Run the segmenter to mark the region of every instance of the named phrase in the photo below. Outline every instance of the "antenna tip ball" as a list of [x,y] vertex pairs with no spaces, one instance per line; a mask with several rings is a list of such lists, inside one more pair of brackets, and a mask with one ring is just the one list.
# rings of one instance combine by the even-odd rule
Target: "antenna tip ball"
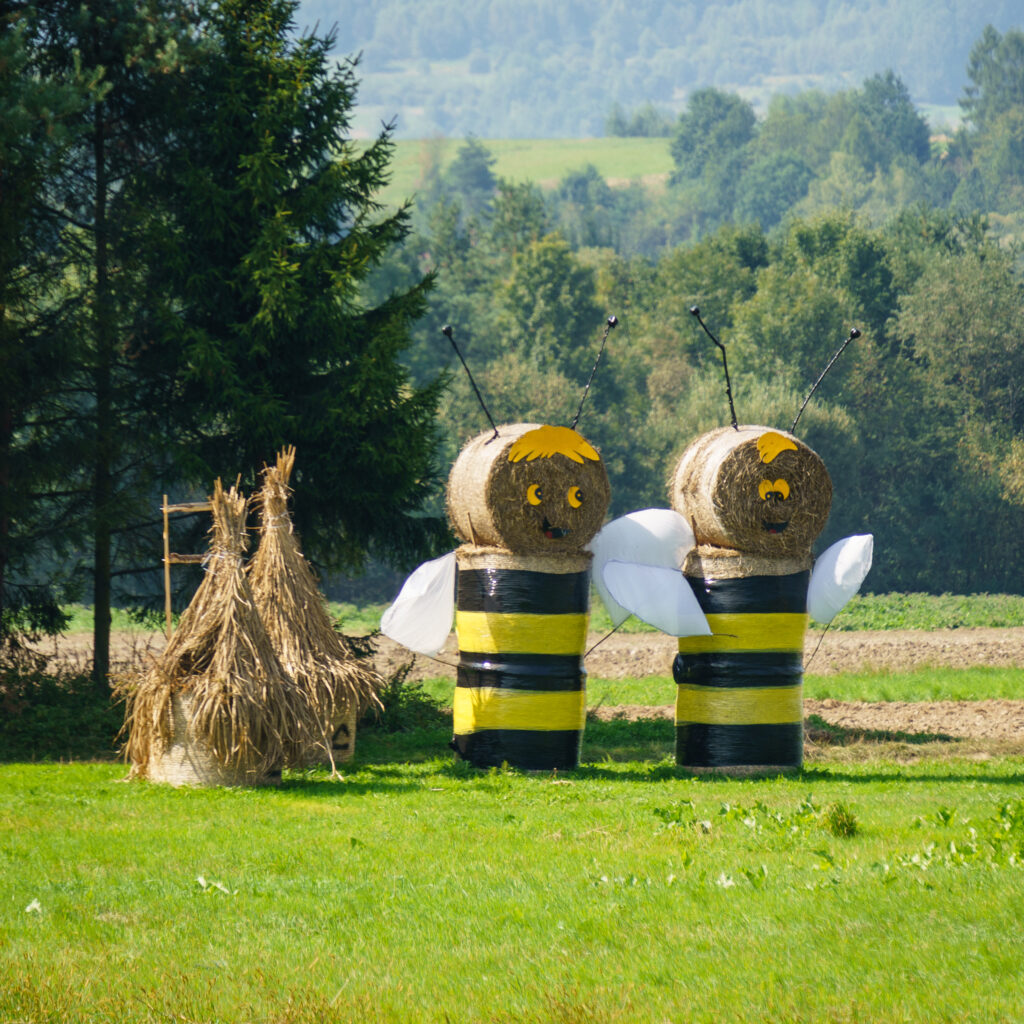
[[689,312],[695,317],[700,315],[699,306],[695,305],[690,307]]
[[859,338],[861,336],[861,332],[857,327],[853,327],[850,332],[850,337],[853,339]]
[[607,319],[608,326],[613,328],[618,325],[618,318],[614,315],[610,315]]
[[451,339],[453,331],[450,324],[445,324],[441,329],[441,333],[447,337]]

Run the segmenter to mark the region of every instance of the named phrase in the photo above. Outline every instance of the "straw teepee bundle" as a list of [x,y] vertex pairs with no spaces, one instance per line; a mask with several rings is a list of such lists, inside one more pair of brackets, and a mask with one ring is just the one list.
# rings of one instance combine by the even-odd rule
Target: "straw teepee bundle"
[[263,485],[257,499],[261,515],[261,541],[247,570],[254,600],[278,658],[306,700],[318,726],[308,742],[334,765],[332,734],[343,723],[348,723],[348,747],[340,756],[351,755],[355,718],[370,704],[381,705],[377,694],[384,684],[383,678],[362,660],[358,659],[343,637],[335,631],[311,569],[300,548],[288,510],[289,484],[296,452],[292,446],[279,453],[275,465],[265,468]]
[[242,564],[247,500],[233,487],[225,492],[218,479],[212,498],[211,548],[203,581],[163,653],[133,690],[127,691],[127,753],[134,775],[178,783],[259,783],[270,771],[301,760],[306,739],[318,729],[304,695],[285,674],[259,616]]

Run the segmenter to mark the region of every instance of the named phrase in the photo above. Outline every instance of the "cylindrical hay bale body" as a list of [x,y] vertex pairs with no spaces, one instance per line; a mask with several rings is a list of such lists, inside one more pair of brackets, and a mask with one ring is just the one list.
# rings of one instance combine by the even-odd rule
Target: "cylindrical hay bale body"
[[176,787],[185,786],[250,786],[274,784],[280,782],[280,772],[259,773],[254,771],[246,771],[234,765],[222,763],[215,755],[211,747],[193,729],[192,696],[187,692],[172,694],[170,699],[171,727],[169,744],[161,742],[148,763],[146,775],[150,781],[166,783]]
[[761,426],[724,427],[696,438],[680,459],[671,485],[673,506],[691,523],[697,542],[682,569],[708,620],[713,635],[680,639],[673,670],[677,684],[676,727],[677,761],[685,766],[717,768],[798,767],[802,762],[802,678],[811,546],[825,525],[831,504],[832,484],[821,458],[792,434]]
[[589,618],[590,554],[584,553],[539,556],[517,555],[497,549],[466,546],[457,551],[456,629],[460,654],[454,703],[454,746],[458,753],[477,767],[508,765],[529,770],[571,770],[578,766],[585,715],[585,674],[582,667]]
[[806,600],[809,572],[791,574],[710,579],[685,576],[711,625],[712,636],[682,637],[672,671],[677,685],[676,720],[676,753],[678,764],[696,767],[800,767],[803,752],[802,707],[803,641],[807,623]]

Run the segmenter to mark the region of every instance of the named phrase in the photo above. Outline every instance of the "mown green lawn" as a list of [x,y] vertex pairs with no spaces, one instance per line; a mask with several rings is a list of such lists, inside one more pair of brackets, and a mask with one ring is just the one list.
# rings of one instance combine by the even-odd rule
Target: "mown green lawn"
[[911,765],[811,763],[796,777],[737,780],[692,776],[667,760],[613,760],[626,730],[665,748],[671,723],[589,723],[583,768],[567,776],[472,770],[437,751],[445,727],[389,736],[361,734],[355,762],[336,780],[319,771],[288,776],[280,789],[186,791],[124,780],[125,767],[111,764],[0,765],[0,1021],[283,1022],[1015,1021],[1024,1018],[1019,931],[1024,898],[1024,758],[921,760]]

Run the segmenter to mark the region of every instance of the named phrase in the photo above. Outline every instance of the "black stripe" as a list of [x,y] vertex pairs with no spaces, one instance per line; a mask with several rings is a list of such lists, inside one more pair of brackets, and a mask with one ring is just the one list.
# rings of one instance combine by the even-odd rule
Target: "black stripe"
[[806,571],[783,576],[751,576],[733,579],[711,580],[687,576],[687,580],[705,614],[716,613],[803,613],[807,611],[806,603],[810,572]]
[[694,654],[677,654],[673,663],[673,676],[676,683],[720,688],[794,686],[802,683],[803,669],[803,652],[714,652]]
[[571,770],[578,767],[583,730],[538,731],[522,730],[485,730],[469,734],[456,734],[452,745],[460,756],[477,767],[497,767],[505,763],[513,767],[528,770]]
[[693,723],[678,724],[676,730],[676,760],[679,765],[698,767],[720,767],[750,765],[798,766],[802,764],[803,742],[802,722],[780,724],[728,725],[713,725]]
[[586,673],[582,670],[580,656],[535,655],[525,656],[539,660],[525,665],[517,663],[521,655],[487,655],[462,653],[457,671],[457,686],[470,688],[477,687],[490,687],[547,692],[580,690],[584,688]]
[[457,581],[457,608],[463,611],[478,612],[564,614],[588,612],[589,607],[590,571],[562,574],[510,569],[484,568],[471,570],[459,570]]

